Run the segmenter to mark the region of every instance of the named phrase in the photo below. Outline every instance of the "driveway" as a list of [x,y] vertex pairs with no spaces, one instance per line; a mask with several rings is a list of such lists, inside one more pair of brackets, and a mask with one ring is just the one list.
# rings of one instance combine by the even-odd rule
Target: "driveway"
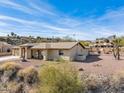
[[19,56],[4,56],[0,57],[0,62],[2,62],[12,60],[18,60],[19,58]]

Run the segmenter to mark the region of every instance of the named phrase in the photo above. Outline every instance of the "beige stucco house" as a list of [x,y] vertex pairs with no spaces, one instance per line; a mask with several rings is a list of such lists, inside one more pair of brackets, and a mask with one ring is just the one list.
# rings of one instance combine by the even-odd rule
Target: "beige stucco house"
[[56,60],[60,57],[61,57],[66,60],[72,61],[76,60],[81,61],[85,60],[88,55],[88,50],[82,45],[78,42],[59,42],[57,43],[36,43],[24,44],[19,46],[13,47],[12,54],[15,56],[25,57],[27,59],[34,59],[49,60]]
[[12,50],[12,45],[9,44],[5,42],[0,42],[0,56],[3,56],[10,55]]
[[98,52],[99,51],[101,53],[105,54],[112,53],[113,47],[113,46],[112,42],[108,42],[108,43],[103,40],[99,40],[90,46],[91,48],[91,52]]

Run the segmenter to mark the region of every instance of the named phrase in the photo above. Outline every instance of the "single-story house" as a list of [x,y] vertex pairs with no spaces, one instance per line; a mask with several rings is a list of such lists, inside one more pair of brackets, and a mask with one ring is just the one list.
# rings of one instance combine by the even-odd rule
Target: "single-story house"
[[96,43],[90,46],[91,47],[91,51],[94,52],[98,52],[99,51],[104,54],[112,53],[113,45],[110,41],[109,43],[103,42],[99,42],[101,43]]
[[0,56],[2,56],[11,55],[12,47],[13,46],[5,42],[0,42]]
[[49,60],[56,60],[61,57],[65,59],[65,60],[74,61],[76,60],[81,61],[85,60],[88,55],[88,49],[86,49],[83,45],[78,42],[60,42],[54,43],[50,42],[52,43],[32,43],[24,44],[19,46],[13,47],[12,52],[13,55],[15,56],[19,56],[26,59],[34,59]]

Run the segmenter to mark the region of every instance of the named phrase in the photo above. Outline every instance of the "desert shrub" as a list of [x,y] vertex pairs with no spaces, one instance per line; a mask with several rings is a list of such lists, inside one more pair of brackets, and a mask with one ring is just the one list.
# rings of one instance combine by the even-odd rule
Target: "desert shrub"
[[114,92],[119,93],[123,93],[124,91],[124,71],[120,71],[122,72],[118,72],[113,78],[114,83],[113,81],[112,83],[112,87]]
[[17,78],[18,82],[24,82],[24,79],[26,74],[23,69],[21,70],[19,70],[18,74],[17,72],[17,77],[18,79]]
[[82,86],[80,80],[79,82],[78,74],[76,70],[68,66],[60,66],[62,67],[56,66],[58,67],[54,66],[46,66],[42,68],[40,72],[40,83],[38,88],[38,92],[36,93],[84,93],[84,89],[83,84]]
[[8,86],[9,93],[25,93],[26,92],[25,89],[25,84],[23,83],[11,82],[10,83],[9,81]]
[[86,75],[88,76],[84,78],[83,76],[83,81],[85,81],[86,92],[84,93],[123,93],[124,91],[124,76],[123,78],[124,74],[122,75],[123,74],[119,75],[108,75],[110,76],[103,75],[89,74],[91,75]]
[[22,70],[21,69],[18,73],[18,79],[19,81],[27,83],[29,85],[31,85],[37,83],[38,79],[38,71],[33,67],[30,67],[26,68]]
[[5,88],[7,92],[6,93],[30,93],[29,91],[33,92],[31,93],[37,93],[33,91],[37,90],[33,88],[35,87],[34,86],[36,87],[37,85],[38,79],[39,81],[38,76],[38,72],[35,68],[31,67],[23,68],[22,70],[22,68],[19,64],[11,62],[3,64],[0,67],[0,87]]
[[100,87],[102,83],[99,78],[95,75],[89,75],[86,80],[86,85],[87,91],[90,91],[92,93],[97,93],[98,89],[100,89]]
[[115,82],[110,74],[110,76],[102,75],[90,74],[85,77],[83,77],[83,79],[85,82],[86,88],[86,92],[84,93],[116,93],[114,92],[113,91],[113,87],[114,89],[113,84],[114,86]]
[[14,62],[9,62],[2,64],[1,67],[4,71],[12,70],[15,71],[19,70],[21,67],[20,65]]
[[3,77],[8,79],[9,80],[14,80],[12,79],[16,78],[17,71],[18,72],[21,68],[22,67],[18,64],[13,62],[7,62],[9,63],[5,63],[1,65],[0,70],[1,75],[3,75]]

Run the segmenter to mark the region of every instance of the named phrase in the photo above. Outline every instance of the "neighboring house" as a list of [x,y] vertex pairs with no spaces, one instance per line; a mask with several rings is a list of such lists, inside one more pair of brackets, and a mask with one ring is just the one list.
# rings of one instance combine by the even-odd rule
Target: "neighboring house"
[[124,55],[124,47],[120,47],[120,53],[123,57]]
[[114,41],[116,37],[117,36],[114,35],[110,36],[106,38],[97,38],[95,42],[94,41],[90,47],[91,50],[90,50],[92,53],[97,52],[105,54],[111,54],[114,46],[113,45],[113,39]]
[[35,43],[25,44],[15,47],[13,47],[12,55],[13,54],[15,56],[19,56],[23,58],[25,57],[27,59],[34,59],[49,60],[56,60],[60,58],[61,57],[65,59],[66,60],[74,61],[76,60],[81,61],[85,60],[88,55],[88,50],[82,45],[78,42],[59,42],[57,43]]
[[102,53],[109,54],[107,53],[112,53],[113,45],[111,42],[108,42],[108,43],[103,40],[100,40],[96,42],[89,47],[91,47],[91,51],[94,52],[98,52],[98,51]]
[[9,44],[5,42],[0,42],[0,56],[3,56],[10,55],[12,50],[12,45]]

